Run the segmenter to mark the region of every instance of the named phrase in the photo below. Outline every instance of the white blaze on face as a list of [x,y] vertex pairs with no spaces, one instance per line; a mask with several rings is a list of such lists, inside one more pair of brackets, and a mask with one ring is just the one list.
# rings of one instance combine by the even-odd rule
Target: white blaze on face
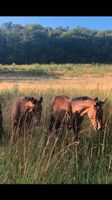
[[35,105],[30,101],[28,101],[25,105],[27,110],[28,108],[30,112],[32,111]]

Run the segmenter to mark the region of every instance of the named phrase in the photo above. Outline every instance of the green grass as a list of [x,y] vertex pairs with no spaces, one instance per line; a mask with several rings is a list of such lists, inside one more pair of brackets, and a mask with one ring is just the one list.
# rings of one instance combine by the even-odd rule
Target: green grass
[[[47,184],[56,184],[60,183],[63,184],[70,183],[75,184],[79,183],[81,184],[112,183],[112,101],[111,103],[112,96],[111,89],[107,92],[100,89],[98,93],[99,98],[106,98],[108,95],[108,100],[104,108],[105,131],[95,134],[91,126],[87,117],[85,118],[81,132],[80,143],[79,147],[75,147],[73,144],[73,138],[74,138],[72,130],[68,131],[69,137],[69,145],[61,151],[56,150],[53,156],[50,155],[53,149],[53,139],[49,146],[45,145],[44,147],[44,139],[45,135],[49,134],[47,128],[48,120],[50,115],[50,111],[51,103],[55,95],[64,94],[69,95],[70,97],[82,95],[82,90],[72,89],[68,89],[64,90],[62,87],[60,90],[50,90],[44,91],[41,89],[37,91],[29,90],[21,92],[16,87],[11,90],[2,90],[0,94],[1,102],[3,110],[3,122],[5,133],[2,143],[0,147],[0,183],[14,183]],[[10,145],[11,126],[11,122],[10,113],[12,104],[14,100],[18,97],[23,96],[29,94],[32,96],[44,96],[42,119],[41,120],[41,126],[37,128],[33,125],[30,131],[29,142],[28,147],[26,147],[21,137],[14,145]],[[83,90],[83,95],[96,96],[97,91],[93,89],[89,90]]]
[[97,77],[111,76],[112,74],[112,65],[110,64],[41,64],[23,65],[17,65],[14,64],[10,65],[0,65],[0,76],[4,76],[8,77],[13,76],[23,76],[27,77],[31,76],[36,77],[45,77],[50,78],[48,77],[58,78],[64,76],[73,77],[77,77],[90,76]]

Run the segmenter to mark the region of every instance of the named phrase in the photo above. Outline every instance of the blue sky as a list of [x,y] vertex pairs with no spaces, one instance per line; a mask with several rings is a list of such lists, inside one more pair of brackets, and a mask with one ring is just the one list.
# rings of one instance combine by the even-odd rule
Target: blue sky
[[98,17],[92,16],[94,17],[84,16],[79,17],[75,16],[67,16],[63,17],[59,16],[45,16],[47,17],[43,16],[31,16],[17,17],[11,16],[13,17],[3,16],[5,17],[0,17],[0,26],[3,23],[11,21],[11,23],[12,21],[15,25],[16,23],[24,25],[29,24],[37,24],[35,23],[42,25],[44,27],[50,27],[55,28],[59,26],[73,28],[78,27],[76,26],[88,28],[90,29],[105,30],[112,30],[112,16],[108,17],[104,16]]

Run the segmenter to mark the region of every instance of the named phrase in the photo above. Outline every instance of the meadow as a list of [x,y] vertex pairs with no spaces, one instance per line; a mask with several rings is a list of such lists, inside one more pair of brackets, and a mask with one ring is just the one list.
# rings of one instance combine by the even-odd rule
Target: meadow
[[[37,64],[29,66],[18,66],[14,65],[8,66],[0,66],[0,100],[3,112],[3,122],[4,132],[3,139],[0,145],[0,183],[3,184],[11,183],[20,184],[62,184],[105,184],[112,183],[112,80],[111,76],[112,72],[112,65],[71,65],[42,65]],[[78,147],[74,145],[74,135],[72,130],[68,130],[69,142],[68,146],[64,146],[61,150],[57,150],[52,156],[52,152],[56,144],[56,140],[54,140],[48,145],[44,145],[45,138],[49,139],[48,125],[51,105],[55,95],[66,94],[71,98],[81,96],[99,97],[101,99],[109,98],[104,106],[104,117],[105,127],[102,132],[94,132],[87,116],[85,117],[80,134],[80,144]],[[43,96],[43,108],[41,124],[38,128],[32,125],[28,141],[28,146],[26,147],[22,138],[19,138],[17,142],[12,145],[10,142],[10,136],[12,132],[11,123],[11,108],[13,103],[16,98],[24,95],[38,97]],[[40,70],[41,74],[35,73]]]
[[91,64],[40,64],[24,65],[17,65],[14,63],[11,65],[0,65],[0,77],[6,77],[10,79],[10,78],[15,76],[16,77],[20,78],[20,77],[24,78],[24,77],[28,78],[32,77],[34,78],[38,77],[47,78],[53,78],[72,77],[70,78],[79,77],[98,77],[98,78],[112,75],[112,65],[110,64],[99,64],[95,63]]

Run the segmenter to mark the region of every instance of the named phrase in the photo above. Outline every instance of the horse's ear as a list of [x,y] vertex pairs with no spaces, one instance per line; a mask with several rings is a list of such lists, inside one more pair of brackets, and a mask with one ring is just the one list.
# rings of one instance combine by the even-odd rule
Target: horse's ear
[[38,100],[38,104],[39,102],[41,104],[43,101],[43,97],[39,97],[41,98]]
[[107,100],[107,97],[103,102],[102,100],[97,102],[96,103],[97,106],[100,105],[104,104]]
[[93,100],[98,101],[98,97],[94,97],[96,98]]
[[107,101],[107,97],[104,101],[102,101],[103,104]]

